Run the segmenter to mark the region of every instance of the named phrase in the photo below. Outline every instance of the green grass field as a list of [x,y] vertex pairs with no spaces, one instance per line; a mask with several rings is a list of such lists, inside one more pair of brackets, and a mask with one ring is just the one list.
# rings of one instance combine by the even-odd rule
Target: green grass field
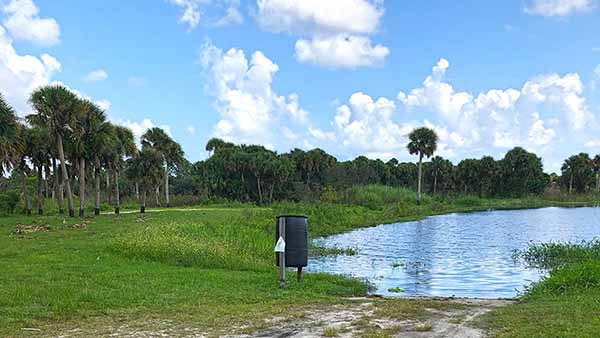
[[[128,322],[139,319],[158,318],[216,330],[232,326],[259,325],[265,317],[289,313],[293,309],[345,302],[344,297],[367,295],[367,285],[361,281],[323,274],[308,274],[301,285],[292,280],[286,290],[278,287],[273,251],[275,214],[299,213],[309,215],[309,232],[313,238],[347,231],[359,227],[419,218],[431,215],[451,212],[532,207],[551,205],[574,205],[537,199],[489,200],[467,197],[452,200],[427,198],[418,206],[405,191],[388,191],[385,198],[371,191],[380,188],[372,187],[356,193],[351,203],[321,203],[315,204],[277,203],[268,208],[237,204],[193,207],[141,214],[106,215],[81,219],[56,216],[10,216],[0,218],[0,336],[32,336],[25,328],[39,328],[47,336],[73,326],[95,325],[116,320]],[[528,337],[518,335],[530,313],[546,318],[557,318],[557,323],[561,323],[557,309],[570,310],[574,302],[581,311],[567,317],[573,330],[588,318],[584,308],[592,303],[598,311],[600,297],[587,297],[590,291],[580,293],[533,297],[516,306],[498,311],[487,323],[502,337]],[[564,335],[564,337],[589,337],[585,335]]]
[[[160,315],[205,326],[220,327],[279,312],[292,305],[301,306],[323,302],[334,302],[341,296],[365,295],[366,285],[355,280],[320,274],[309,274],[301,285],[291,281],[287,290],[278,289],[276,269],[270,267],[273,261],[271,228],[274,215],[272,210],[245,208],[241,209],[229,208],[187,212],[181,211],[101,217],[86,219],[87,225],[78,219],[64,219],[53,216],[43,217],[11,217],[2,219],[0,229],[0,286],[0,336],[18,334],[23,327],[43,328],[47,331],[71,320],[107,316],[142,317],[152,315]],[[15,235],[10,233],[20,224],[44,226],[44,231]]]

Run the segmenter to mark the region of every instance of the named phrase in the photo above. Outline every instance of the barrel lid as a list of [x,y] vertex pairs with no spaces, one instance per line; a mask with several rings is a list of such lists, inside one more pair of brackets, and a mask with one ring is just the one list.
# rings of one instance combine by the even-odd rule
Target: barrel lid
[[307,219],[308,217],[304,215],[280,215],[275,218],[303,218]]

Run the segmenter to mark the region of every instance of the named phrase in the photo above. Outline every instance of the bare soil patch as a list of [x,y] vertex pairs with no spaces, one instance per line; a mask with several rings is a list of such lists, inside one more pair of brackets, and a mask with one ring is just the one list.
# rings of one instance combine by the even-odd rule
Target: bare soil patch
[[95,325],[84,325],[63,330],[58,334],[47,335],[42,332],[30,332],[31,336],[68,338],[81,337],[99,337],[148,338],[161,337],[197,338],[204,337],[247,338],[255,337],[268,338],[294,338],[329,337],[350,338],[354,337],[377,338],[440,338],[444,337],[463,338],[486,338],[486,332],[475,325],[480,316],[496,308],[508,305],[515,301],[507,300],[453,299],[433,298],[388,299],[376,298],[356,298],[346,300],[341,304],[330,305],[325,307],[299,309],[297,313],[282,315],[241,326],[217,329],[184,324],[171,320],[127,320],[121,319],[112,323],[102,321]]

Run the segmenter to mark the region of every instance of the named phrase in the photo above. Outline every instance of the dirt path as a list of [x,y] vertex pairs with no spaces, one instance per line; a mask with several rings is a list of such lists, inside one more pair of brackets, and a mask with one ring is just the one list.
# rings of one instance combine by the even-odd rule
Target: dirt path
[[[214,337],[237,338],[259,337],[264,338],[307,338],[327,337],[350,338],[358,337],[373,338],[485,338],[487,333],[475,325],[480,316],[493,309],[511,304],[511,300],[441,299],[425,298],[399,299],[358,298],[345,300],[342,304],[302,310],[297,313],[267,319],[263,322],[253,323],[248,326],[214,330],[182,324],[170,320],[134,321],[75,328],[50,336],[64,338],[87,337],[151,338],[166,337],[197,338]],[[34,337],[47,336],[40,332]]]
[[228,338],[247,338],[252,337],[275,338],[283,338],[338,337],[342,338],[359,337],[370,337],[443,338],[447,337],[458,338],[482,338],[486,336],[486,332],[472,325],[480,316],[495,308],[508,305],[513,302],[508,300],[443,299],[413,299],[413,301],[421,303],[424,308],[417,309],[407,306],[406,300],[380,300],[372,301],[367,300],[349,305],[339,305],[309,313],[303,318],[293,321],[289,321],[284,318],[277,318],[272,320],[272,326],[268,329],[243,335],[229,335]]

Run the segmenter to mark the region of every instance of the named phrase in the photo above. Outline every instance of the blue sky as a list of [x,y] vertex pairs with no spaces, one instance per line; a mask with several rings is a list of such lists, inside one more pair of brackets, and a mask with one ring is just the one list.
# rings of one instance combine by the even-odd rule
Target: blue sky
[[59,81],[102,105],[113,122],[131,127],[138,135],[150,126],[163,126],[182,146],[191,162],[207,157],[203,148],[210,137],[217,136],[236,142],[260,143],[279,151],[300,148],[321,147],[344,160],[363,154],[373,158],[411,160],[405,149],[406,135],[413,127],[428,125],[440,134],[439,154],[454,161],[489,154],[499,158],[511,147],[520,145],[541,155],[547,171],[556,171],[565,157],[582,150],[593,154],[600,152],[600,4],[597,0],[462,1],[455,6],[438,1],[332,0],[168,0],[140,1],[0,0],[0,90],[22,115],[28,113],[27,97],[35,87]]

